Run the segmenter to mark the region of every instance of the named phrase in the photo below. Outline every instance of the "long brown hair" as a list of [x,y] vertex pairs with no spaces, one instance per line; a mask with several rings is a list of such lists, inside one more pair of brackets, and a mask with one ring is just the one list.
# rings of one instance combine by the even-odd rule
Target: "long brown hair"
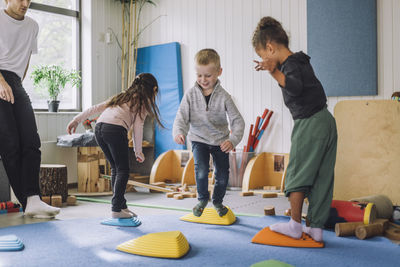
[[288,48],[289,43],[288,36],[282,26],[280,22],[271,17],[267,16],[262,18],[259,22],[253,35],[252,42],[254,48],[257,49],[261,48],[265,49],[267,44],[272,41],[276,42],[277,44],[281,44]]
[[159,90],[158,84],[156,78],[152,74],[148,73],[142,73],[137,75],[132,84],[128,89],[118,94],[111,98],[107,104],[107,107],[119,106],[123,104],[128,103],[131,111],[140,116],[143,121],[142,112],[143,110],[147,111],[148,115],[154,118],[159,125],[164,128],[160,120],[160,116],[158,107],[155,102],[156,102],[156,97]]

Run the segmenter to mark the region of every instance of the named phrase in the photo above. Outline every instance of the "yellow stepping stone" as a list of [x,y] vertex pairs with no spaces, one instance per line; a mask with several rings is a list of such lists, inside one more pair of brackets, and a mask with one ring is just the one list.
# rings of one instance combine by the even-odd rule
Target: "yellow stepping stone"
[[183,234],[179,231],[170,231],[168,232],[151,233],[123,243],[117,246],[117,250],[133,254],[152,257],[167,258],[180,258],[184,256],[189,250],[189,244],[187,240]]
[[217,212],[214,208],[205,208],[201,216],[199,217],[194,216],[193,213],[190,213],[181,217],[180,216],[180,220],[191,222],[201,223],[208,224],[225,225],[229,225],[233,224],[236,220],[236,218],[234,214],[229,207],[227,207],[229,211],[222,217],[219,216]]

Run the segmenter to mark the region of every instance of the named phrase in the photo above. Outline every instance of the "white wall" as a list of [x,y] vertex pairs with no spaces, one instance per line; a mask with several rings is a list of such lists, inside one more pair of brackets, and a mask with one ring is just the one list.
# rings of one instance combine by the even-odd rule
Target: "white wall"
[[[155,0],[158,6],[146,5],[143,14],[143,26],[159,15],[165,15],[146,29],[141,38],[141,45],[144,46],[176,41],[182,44],[182,68],[184,89],[188,89],[195,81],[193,58],[198,50],[205,47],[215,48],[221,55],[223,70],[221,78],[223,85],[233,96],[246,121],[246,137],[249,126],[262,111],[266,107],[275,111],[269,130],[265,135],[259,149],[263,151],[288,152],[290,145],[290,133],[292,126],[292,119],[282,100],[280,89],[267,73],[260,73],[253,71],[252,59],[257,58],[251,46],[252,33],[259,19],[263,16],[271,15],[282,21],[290,36],[290,48],[294,51],[302,50],[307,52],[306,13],[306,0]],[[83,26],[86,30],[83,35],[83,45],[86,49],[84,55],[84,65],[90,67],[83,69],[83,77],[89,76],[89,81],[83,84],[85,95],[85,107],[106,99],[120,90],[120,50],[114,39],[111,44],[104,43],[104,34],[111,28],[121,37],[121,6],[118,1],[104,0],[83,0]],[[400,91],[400,51],[396,48],[400,47],[400,0],[377,0],[378,10],[378,95],[367,97],[329,97],[328,102],[331,111],[337,102],[344,99],[388,99],[394,91]],[[68,119],[46,114],[37,114],[39,130],[43,141],[54,141],[57,134],[63,132]],[[57,124],[57,130],[52,126]]]
[[[256,116],[261,114],[265,108],[272,109],[275,113],[269,129],[264,135],[258,151],[289,152],[290,144],[290,134],[293,124],[289,111],[284,105],[280,89],[267,73],[254,72],[252,60],[257,58],[253,51],[251,44],[252,34],[259,19],[264,16],[272,16],[281,21],[290,38],[290,47],[291,51],[307,50],[307,27],[306,0],[156,0],[157,6],[148,5],[144,11],[143,26],[159,15],[164,15],[145,31],[141,40],[141,45],[145,46],[176,41],[182,44],[182,66],[184,90],[190,88],[195,80],[195,75],[193,59],[196,52],[200,49],[208,47],[215,48],[220,54],[224,71],[221,77],[222,84],[233,97],[246,122],[246,128],[245,137],[247,137],[250,124],[255,122]],[[400,0],[377,0],[378,14],[378,95],[369,97],[331,97],[327,100],[331,112],[337,102],[344,99],[388,99],[394,91],[400,91],[400,53],[396,48],[400,47]],[[239,146],[243,146],[245,139]]]
[[277,1],[255,0],[251,1],[237,0],[203,0],[164,0],[156,1],[157,7],[148,5],[144,12],[143,26],[159,15],[164,15],[145,31],[141,39],[141,45],[145,46],[176,41],[181,44],[183,81],[185,91],[195,83],[194,56],[197,51],[207,47],[216,49],[221,57],[223,73],[220,78],[223,86],[233,97],[246,122],[245,136],[239,148],[247,141],[248,131],[250,124],[255,122],[256,116],[262,114],[265,108],[272,109],[275,113],[268,129],[259,148],[264,151],[287,152],[290,146],[290,134],[292,123],[289,111],[284,105],[280,89],[267,73],[261,73],[254,71],[253,59],[257,59],[251,44],[252,34],[260,18],[266,15],[270,15],[282,21],[291,38],[291,49],[305,51],[307,46],[306,33],[306,0],[291,0]]

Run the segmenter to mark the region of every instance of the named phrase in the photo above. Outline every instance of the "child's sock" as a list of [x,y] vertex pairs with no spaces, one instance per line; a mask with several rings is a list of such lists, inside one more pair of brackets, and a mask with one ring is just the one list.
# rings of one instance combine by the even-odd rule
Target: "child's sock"
[[270,226],[270,229],[273,231],[289,236],[293,238],[298,239],[302,236],[302,227],[301,223],[298,223],[292,219],[287,223],[277,223]]
[[29,196],[27,199],[27,205],[24,214],[35,218],[52,218],[56,216],[60,211],[60,208],[54,207],[51,206],[42,201],[38,195],[33,195],[35,196]]
[[203,212],[205,207],[207,206],[208,202],[207,200],[200,200],[198,204],[193,208],[193,212],[194,216],[199,217],[201,216]]
[[229,211],[227,207],[223,205],[221,204],[223,203],[217,203],[219,204],[214,204],[215,209],[216,209],[219,216],[222,217]]
[[133,216],[129,213],[126,212],[122,210],[120,212],[116,212],[112,211],[112,218],[122,218],[120,219],[127,218],[132,218]]
[[322,242],[323,238],[323,232],[322,228],[316,228],[303,226],[303,232],[304,232],[312,237],[315,241],[320,242]]
[[126,209],[122,209],[122,211],[127,212],[125,213],[131,214],[132,217],[137,217],[137,215],[132,211],[127,208]]

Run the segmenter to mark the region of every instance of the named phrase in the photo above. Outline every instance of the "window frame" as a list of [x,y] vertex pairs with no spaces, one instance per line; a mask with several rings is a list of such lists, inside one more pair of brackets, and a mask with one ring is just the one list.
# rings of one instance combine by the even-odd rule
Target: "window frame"
[[[81,55],[82,47],[81,43],[82,25],[81,4],[82,0],[74,0],[77,1],[78,11],[75,10],[64,8],[33,2],[31,2],[29,9],[31,9],[46,12],[48,13],[62,15],[77,18],[78,22],[77,23],[77,31],[78,35],[76,39],[77,55],[77,60],[78,64],[77,64],[76,68],[82,76],[82,68]],[[77,89],[76,104],[77,104],[75,109],[59,109],[59,112],[78,112],[82,110],[82,84],[81,82]],[[35,107],[34,112],[48,112],[48,109],[36,109]]]

